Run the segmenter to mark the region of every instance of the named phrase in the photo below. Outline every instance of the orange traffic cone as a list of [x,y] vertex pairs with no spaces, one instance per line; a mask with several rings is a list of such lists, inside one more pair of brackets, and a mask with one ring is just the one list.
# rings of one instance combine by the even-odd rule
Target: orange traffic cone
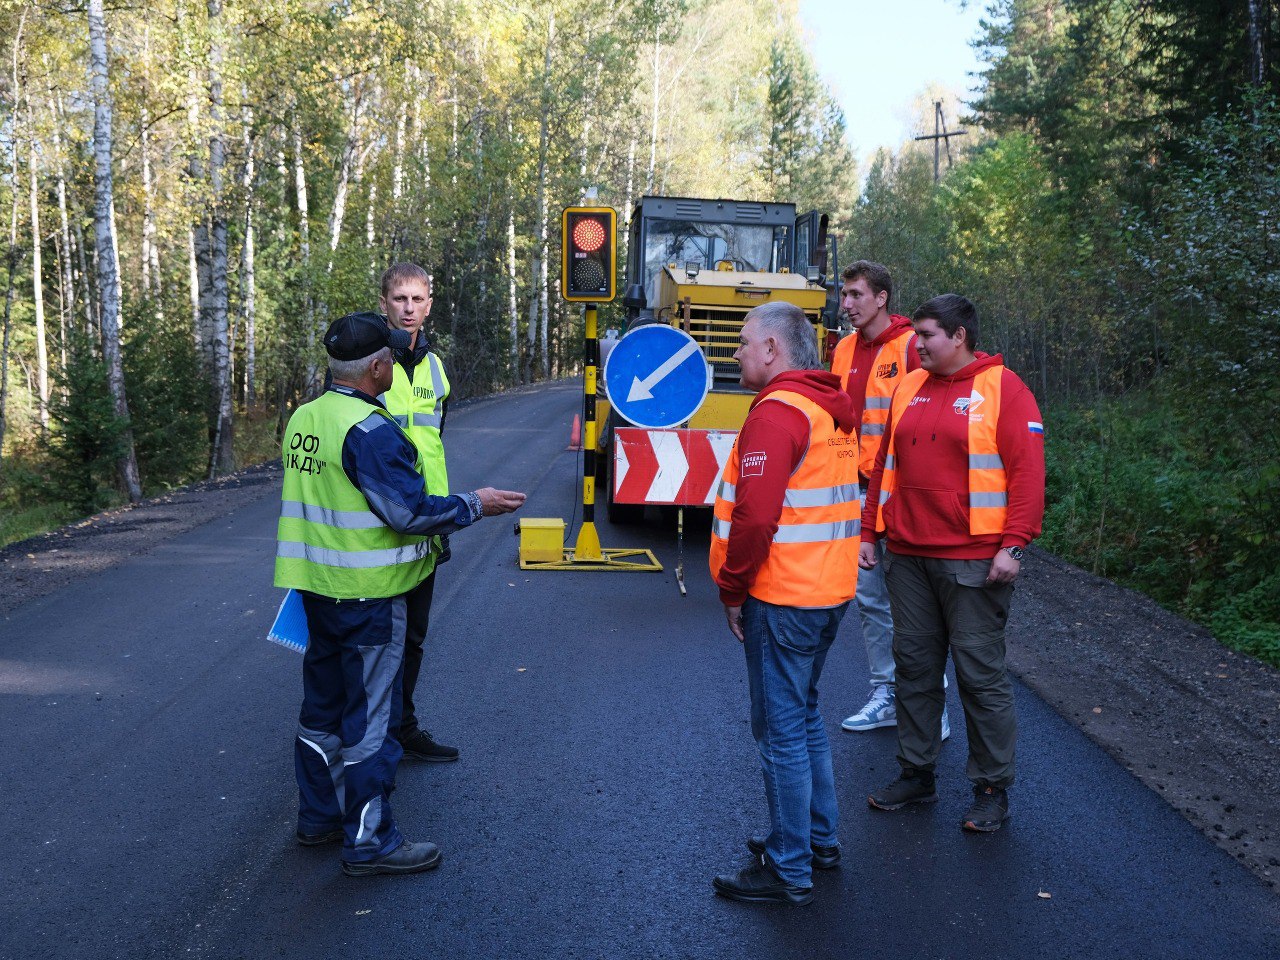
[[582,431],[580,415],[575,414],[571,428],[571,432],[569,445],[565,450],[576,451],[582,451]]

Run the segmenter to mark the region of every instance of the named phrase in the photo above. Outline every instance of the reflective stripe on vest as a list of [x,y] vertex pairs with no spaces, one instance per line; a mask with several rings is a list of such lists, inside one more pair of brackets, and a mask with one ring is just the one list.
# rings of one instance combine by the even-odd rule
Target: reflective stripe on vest
[[336,599],[395,597],[419,585],[434,569],[430,538],[401,535],[387,527],[369,508],[368,502],[342,469],[342,449],[348,432],[354,428],[369,433],[379,430],[399,431],[389,416],[362,399],[337,391],[329,391],[298,409],[290,419],[283,443],[284,476],[274,580],[277,586],[300,589]]
[[[967,437],[968,443],[969,523],[971,535],[1003,534],[1007,516],[1007,479],[1003,461],[998,450],[997,434],[1000,413],[1003,366],[993,366],[980,371],[973,380],[972,392],[981,394],[983,400],[980,413],[969,413]],[[881,478],[876,530],[882,533],[887,532],[884,507],[890,501],[897,484],[896,426],[929,377],[925,370],[917,370],[909,374],[893,397],[892,418],[895,428],[888,441],[889,445]]]
[[[809,445],[801,462],[788,480],[778,524],[768,555],[758,570],[749,591],[752,596],[769,603],[797,607],[834,607],[851,599],[856,591],[857,557],[860,540],[860,514],[856,456],[839,457],[839,452],[854,452],[846,443],[833,444],[828,441],[849,436],[838,431],[829,413],[814,401],[790,390],[771,393],[765,402],[782,402],[799,409],[810,423]],[[727,554],[738,484],[741,479],[741,458],[736,439],[717,492],[712,525],[710,566],[713,577],[718,576]]]
[[[859,431],[859,471],[869,477],[873,470],[891,405],[893,393],[907,372],[908,347],[915,334],[913,329],[906,329],[880,346],[870,364]],[[832,364],[832,372],[840,376],[842,389],[847,390],[852,371],[852,361],[859,334],[855,331],[839,343]]]
[[[428,352],[424,359],[414,368],[414,381],[410,379],[402,364],[394,363],[392,387],[380,397],[389,412],[414,443],[422,456],[423,473],[429,495],[447,496],[449,492],[444,450],[440,435],[442,419],[441,406],[450,394],[451,388],[438,355]],[[428,374],[430,381],[429,397],[416,392],[423,387],[423,372]]]

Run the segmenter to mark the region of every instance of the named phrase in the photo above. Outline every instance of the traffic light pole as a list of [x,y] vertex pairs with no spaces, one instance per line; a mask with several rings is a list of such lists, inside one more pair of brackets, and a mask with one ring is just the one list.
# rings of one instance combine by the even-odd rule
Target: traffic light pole
[[597,372],[599,359],[597,305],[589,302],[585,304],[584,385],[583,490],[583,520],[574,549],[574,559],[584,561],[604,561],[594,519],[597,436],[596,402],[597,394]]

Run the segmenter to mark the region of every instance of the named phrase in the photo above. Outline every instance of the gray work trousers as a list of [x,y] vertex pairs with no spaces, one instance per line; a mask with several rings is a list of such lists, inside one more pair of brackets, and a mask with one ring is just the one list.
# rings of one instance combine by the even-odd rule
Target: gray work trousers
[[969,741],[968,776],[976,785],[1007,789],[1014,781],[1016,726],[1012,686],[1006,669],[1004,632],[1014,585],[985,585],[990,560],[953,560],[902,555],[887,551],[883,562],[893,612],[897,702],[898,762],[905,771],[933,771],[941,748],[940,718],[945,705],[943,679],[948,651],[952,658]]

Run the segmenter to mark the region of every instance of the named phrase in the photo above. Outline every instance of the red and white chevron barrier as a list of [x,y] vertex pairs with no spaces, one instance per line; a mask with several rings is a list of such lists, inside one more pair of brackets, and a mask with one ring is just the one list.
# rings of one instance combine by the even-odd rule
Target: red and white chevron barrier
[[615,428],[614,501],[619,503],[709,506],[713,504],[717,485],[737,432],[716,430]]

